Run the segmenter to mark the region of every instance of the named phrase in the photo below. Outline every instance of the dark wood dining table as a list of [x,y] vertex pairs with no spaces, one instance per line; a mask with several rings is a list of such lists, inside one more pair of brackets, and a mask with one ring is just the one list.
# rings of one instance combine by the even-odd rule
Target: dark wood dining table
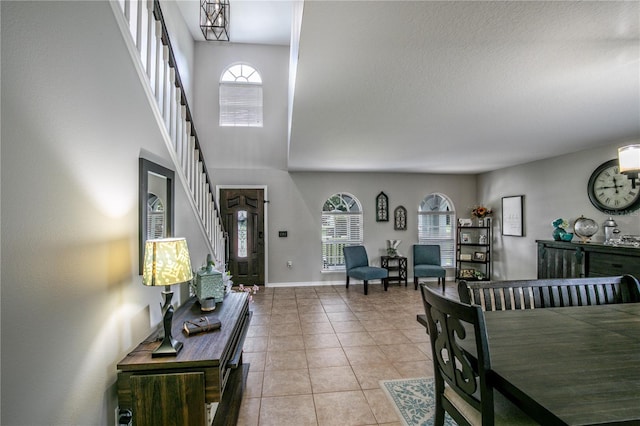
[[507,396],[532,417],[545,426],[550,425],[640,424],[640,303],[538,309],[526,310],[485,312],[485,316],[492,364],[491,378],[496,389]]

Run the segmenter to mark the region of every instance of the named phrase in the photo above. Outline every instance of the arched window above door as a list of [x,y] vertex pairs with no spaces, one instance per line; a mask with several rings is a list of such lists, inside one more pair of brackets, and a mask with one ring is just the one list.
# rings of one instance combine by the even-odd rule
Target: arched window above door
[[251,127],[263,127],[263,101],[262,78],[259,72],[251,65],[244,63],[240,63],[229,66],[222,74],[219,85],[220,126]]

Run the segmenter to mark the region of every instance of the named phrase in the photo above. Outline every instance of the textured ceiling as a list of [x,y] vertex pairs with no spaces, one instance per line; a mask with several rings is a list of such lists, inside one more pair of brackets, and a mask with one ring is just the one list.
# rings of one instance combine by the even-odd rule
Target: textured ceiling
[[[616,142],[640,138],[640,2],[536,1],[350,1],[306,0],[303,11],[289,151],[289,170],[386,171],[455,173],[478,173]],[[232,22],[243,18],[236,4],[253,2],[232,0]],[[285,8],[291,1],[260,1],[264,7],[270,2]],[[264,42],[266,35],[263,29],[254,42]],[[250,25],[243,41],[252,42]],[[270,28],[282,28],[282,21]]]

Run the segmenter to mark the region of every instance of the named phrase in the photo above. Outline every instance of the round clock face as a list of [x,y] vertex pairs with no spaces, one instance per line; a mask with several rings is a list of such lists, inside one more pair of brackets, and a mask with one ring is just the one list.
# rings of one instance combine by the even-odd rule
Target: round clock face
[[640,208],[640,187],[633,188],[631,180],[625,175],[619,172],[619,164],[617,159],[613,159],[602,164],[592,173],[588,183],[588,195],[591,202],[596,208],[606,213],[613,214],[623,214]]

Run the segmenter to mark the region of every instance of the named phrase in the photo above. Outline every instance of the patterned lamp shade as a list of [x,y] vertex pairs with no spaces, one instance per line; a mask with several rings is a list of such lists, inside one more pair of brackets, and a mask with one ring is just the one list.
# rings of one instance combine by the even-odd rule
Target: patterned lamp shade
[[145,244],[145,250],[143,274],[143,284],[149,286],[168,286],[185,282],[190,281],[193,277],[187,243],[185,238],[167,238],[163,239],[155,239],[147,240]]

